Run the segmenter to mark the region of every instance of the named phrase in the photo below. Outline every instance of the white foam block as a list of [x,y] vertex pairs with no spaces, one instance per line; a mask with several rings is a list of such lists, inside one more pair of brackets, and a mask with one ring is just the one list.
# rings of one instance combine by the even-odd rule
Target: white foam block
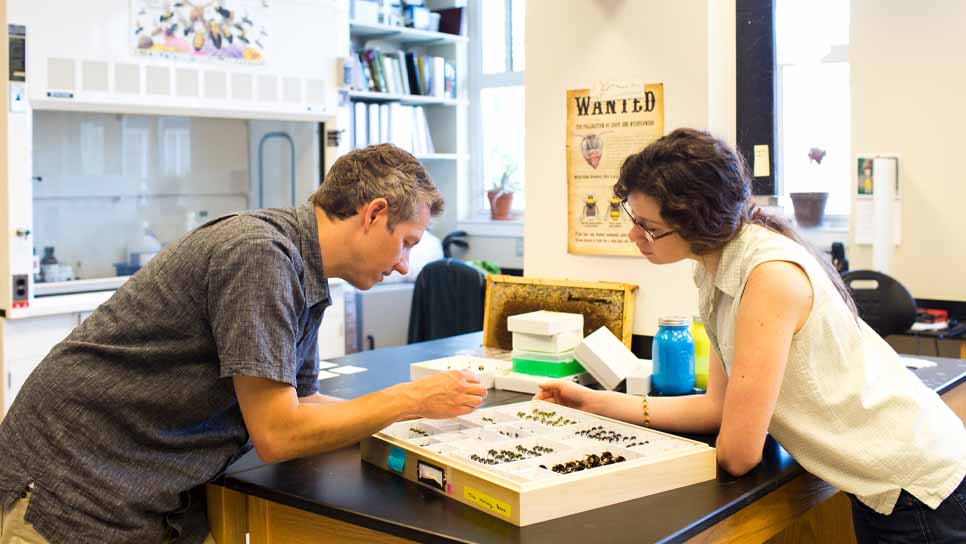
[[924,359],[900,356],[900,359],[907,368],[912,368],[916,369],[921,368],[929,368],[937,366],[936,362]]
[[650,386],[652,371],[652,360],[640,359],[638,363],[632,371],[626,378],[626,393],[633,395],[642,396],[650,394]]
[[340,365],[337,365],[339,364],[329,362],[327,361],[321,360],[319,364],[319,369],[322,370],[332,368]]
[[582,341],[575,351],[575,357],[597,382],[607,389],[612,390],[616,389],[634,369],[638,364],[638,358],[606,327],[601,327]]
[[487,388],[493,388],[495,376],[509,372],[512,368],[512,362],[507,360],[459,355],[414,363],[410,365],[410,380],[417,380],[438,372],[444,372],[450,370],[468,370],[474,372],[480,379],[481,384]]
[[335,373],[342,374],[351,374],[368,371],[365,367],[360,367],[347,365],[339,367],[331,368],[330,371]]
[[340,376],[340,374],[338,374],[323,370],[320,370],[318,374],[318,379],[319,381],[336,377]]
[[511,333],[513,337],[512,342],[513,350],[532,351],[546,353],[560,353],[574,349],[580,342],[583,338],[581,329],[574,331],[567,331],[550,335],[540,335],[516,332]]
[[506,374],[496,376],[495,381],[495,388],[501,390],[532,394],[536,394],[539,389],[539,384],[557,380],[577,382],[582,385],[589,385],[593,383],[593,379],[587,372],[558,378],[550,378],[539,376],[511,372]]
[[569,331],[583,331],[583,314],[556,312],[542,310],[533,312],[511,316],[507,317],[507,326],[509,331],[540,335],[551,335]]

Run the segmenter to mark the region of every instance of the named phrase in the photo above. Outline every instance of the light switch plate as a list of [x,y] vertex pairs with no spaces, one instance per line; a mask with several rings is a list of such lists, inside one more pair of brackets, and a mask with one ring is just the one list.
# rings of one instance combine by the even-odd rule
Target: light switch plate
[[27,111],[27,101],[25,87],[22,83],[9,83],[9,111],[13,113],[23,113]]

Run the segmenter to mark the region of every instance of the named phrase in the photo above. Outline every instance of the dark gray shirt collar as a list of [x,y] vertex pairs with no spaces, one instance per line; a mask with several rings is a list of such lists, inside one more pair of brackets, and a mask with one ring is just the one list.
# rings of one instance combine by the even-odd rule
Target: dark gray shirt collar
[[328,279],[323,269],[320,243],[318,233],[318,225],[314,209],[314,204],[308,203],[296,209],[300,229],[302,233],[300,245],[300,251],[303,257],[305,268],[304,279],[306,302],[308,306],[313,306],[320,302],[331,303],[330,297]]

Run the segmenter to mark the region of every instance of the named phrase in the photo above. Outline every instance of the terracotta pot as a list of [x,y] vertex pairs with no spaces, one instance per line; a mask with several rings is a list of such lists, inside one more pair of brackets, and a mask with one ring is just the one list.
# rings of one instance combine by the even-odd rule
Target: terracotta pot
[[491,218],[495,220],[506,220],[510,219],[512,204],[513,193],[500,191],[488,191],[487,196],[490,202]]
[[789,193],[793,204],[795,218],[798,225],[804,227],[813,227],[821,225],[824,215],[824,211],[828,197],[828,192],[803,192],[799,193]]

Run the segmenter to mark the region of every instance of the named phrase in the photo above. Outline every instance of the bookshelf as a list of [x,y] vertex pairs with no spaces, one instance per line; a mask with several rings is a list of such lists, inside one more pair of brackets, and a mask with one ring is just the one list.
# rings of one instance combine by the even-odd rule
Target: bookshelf
[[350,21],[350,33],[355,37],[372,39],[391,38],[410,44],[427,44],[434,45],[442,43],[468,43],[468,38],[464,36],[458,36],[451,34],[418,30],[410,28],[389,25],[360,23]]
[[457,227],[458,188],[464,185],[469,172],[467,75],[468,37],[420,30],[405,27],[349,21],[351,76],[348,91],[348,134],[351,148],[389,141],[412,152],[424,165],[446,199],[447,205],[443,216],[434,220],[430,230],[440,238]]
[[407,105],[469,105],[466,100],[407,94],[388,93],[369,91],[360,91],[354,90],[349,92],[350,99],[357,101],[363,101],[380,103],[389,102],[397,102]]

